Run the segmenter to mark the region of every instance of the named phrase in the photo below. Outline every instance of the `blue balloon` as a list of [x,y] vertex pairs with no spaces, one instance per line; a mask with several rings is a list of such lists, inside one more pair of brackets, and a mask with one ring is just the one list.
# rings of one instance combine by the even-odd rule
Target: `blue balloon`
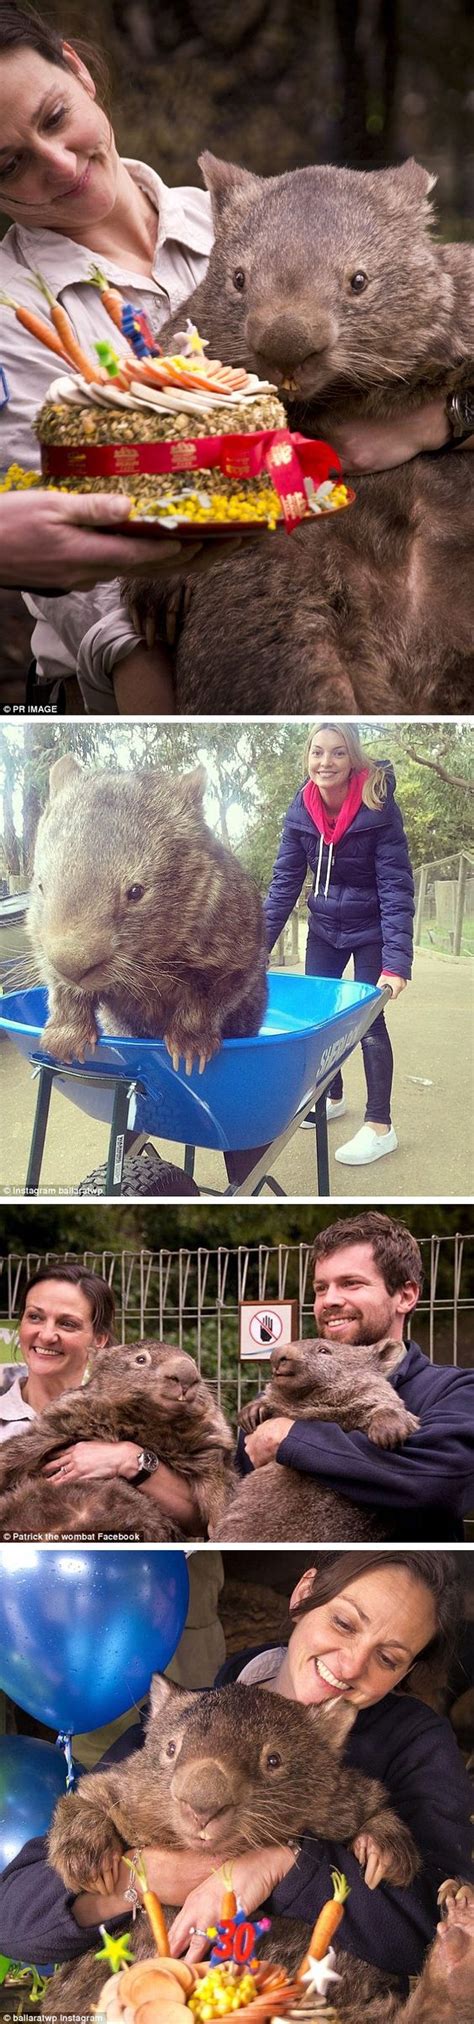
[[0,1740],[0,1872],[6,1867],[29,1839],[47,1832],[58,1799],[66,1790],[66,1762],[62,1751],[46,1741],[15,1735],[1,1735]]
[[14,1701],[49,1726],[76,1734],[93,1730],[123,1713],[146,1694],[153,1670],[163,1670],[172,1658],[184,1627],[188,1607],[189,1583],[185,1554],[178,1549],[49,1548],[14,1545],[0,1548],[0,1684]]

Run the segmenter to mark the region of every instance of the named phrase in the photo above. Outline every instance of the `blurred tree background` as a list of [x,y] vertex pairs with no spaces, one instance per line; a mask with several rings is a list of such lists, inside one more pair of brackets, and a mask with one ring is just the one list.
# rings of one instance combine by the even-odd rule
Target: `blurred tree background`
[[[196,724],[186,720],[157,725],[140,721],[118,726],[115,721],[29,721],[21,726],[0,730],[0,830],[9,875],[29,883],[38,817],[48,797],[49,770],[53,760],[68,750],[88,766],[120,769],[158,767],[174,774],[203,761],[207,767],[209,790],[208,818],[224,844],[236,849],[263,893],[267,887],[288,806],[307,774],[303,760],[310,722]],[[388,726],[370,720],[359,725],[363,748],[369,758],[383,757],[395,766],[398,799],[402,807],[413,865],[472,848],[473,732],[468,723],[405,723],[394,720]]]
[[123,0],[54,0],[41,9],[69,39],[85,38],[104,52],[111,74],[113,115],[121,152],[148,160],[171,184],[200,182],[196,159],[204,145],[266,176],[313,162],[344,163],[355,168],[377,168],[415,153],[436,174],[443,235],[467,236],[474,213],[474,161],[472,149],[472,0],[443,0],[436,10],[425,0],[412,7],[409,0],[239,0],[239,5],[223,6],[219,0]]

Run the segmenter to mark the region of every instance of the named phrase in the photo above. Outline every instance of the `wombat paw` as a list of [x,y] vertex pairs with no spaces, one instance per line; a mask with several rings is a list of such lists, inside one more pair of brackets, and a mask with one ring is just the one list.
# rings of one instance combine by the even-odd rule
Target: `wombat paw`
[[187,1035],[175,1026],[164,1037],[164,1043],[171,1057],[175,1071],[179,1070],[180,1060],[184,1060],[185,1074],[192,1075],[195,1061],[200,1075],[220,1046],[220,1036],[216,1035]]
[[399,1888],[408,1887],[421,1868],[420,1859],[410,1832],[398,1818],[387,1816],[386,1822],[382,1819],[373,1822],[370,1831],[370,1836],[383,1862],[384,1880]]
[[244,1407],[238,1415],[238,1426],[242,1429],[245,1434],[249,1434],[255,1430],[266,1418],[266,1409],[262,1400],[257,1399]]
[[78,1021],[77,1025],[65,1024],[54,1017],[47,1022],[41,1037],[41,1046],[59,1061],[68,1062],[74,1060],[82,1061],[95,1049],[99,1035],[95,1022],[91,1017],[90,1022]]
[[474,1901],[474,1886],[469,1883],[464,1883],[458,1877],[445,1880],[438,1889],[437,1902],[443,1912],[447,1915],[449,1906],[453,1907],[457,1904],[467,1908],[470,1901]]
[[415,1432],[419,1425],[419,1420],[402,1406],[396,1406],[377,1409],[372,1413],[367,1429],[367,1435],[374,1444],[384,1448],[392,1448],[407,1439],[410,1434]]

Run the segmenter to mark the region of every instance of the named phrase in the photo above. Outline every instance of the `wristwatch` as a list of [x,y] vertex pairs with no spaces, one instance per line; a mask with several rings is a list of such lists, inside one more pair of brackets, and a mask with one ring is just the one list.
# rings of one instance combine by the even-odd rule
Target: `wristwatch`
[[451,433],[452,440],[456,445],[474,434],[474,387],[457,390],[449,394],[446,401],[445,409]]
[[134,1480],[136,1482],[138,1478],[147,1477],[159,1467],[160,1463],[160,1458],[154,1451],[143,1448],[139,1454],[137,1460],[137,1474]]

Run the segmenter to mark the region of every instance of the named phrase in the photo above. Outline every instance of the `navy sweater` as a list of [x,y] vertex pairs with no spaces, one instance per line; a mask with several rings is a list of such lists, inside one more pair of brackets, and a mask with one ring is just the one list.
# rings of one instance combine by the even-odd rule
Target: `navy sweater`
[[[344,1922],[344,1947],[354,1954],[406,1979],[419,1968],[436,1923],[436,1893],[440,1882],[450,1874],[474,1879],[471,1856],[472,1836],[469,1818],[473,1795],[450,1725],[413,1697],[391,1693],[376,1706],[359,1712],[348,1742],[347,1761],[385,1783],[393,1805],[411,1829],[424,1860],[424,1871],[406,1891],[380,1886],[374,1896],[365,1886],[356,1860],[343,1844],[304,1838],[300,1859],[268,1900],[264,1911],[314,1922],[331,1891],[330,1867],[344,1869],[352,1889]],[[80,1929],[74,1918],[73,1899],[46,1860],[44,1839],[30,1840],[0,1879],[0,1951],[24,1962],[67,1962],[100,1945],[99,1928]],[[118,1740],[101,1763],[117,1763],[143,1744],[143,1730],[135,1726]],[[226,1663],[215,1684],[236,1678],[252,1653],[246,1652]],[[115,1932],[127,1928],[127,1919],[107,1919],[108,1929]]]
[[[379,1512],[381,1521],[396,1539],[439,1543],[463,1539],[463,1519],[474,1506],[474,1372],[432,1364],[415,1343],[411,1343],[401,1363],[389,1381],[408,1409],[420,1418],[420,1429],[396,1450],[378,1449],[364,1433],[343,1431],[336,1422],[296,1421],[277,1449],[276,1462],[319,1476],[329,1488]],[[248,1473],[252,1466],[246,1457],[243,1434],[239,1435],[237,1458],[242,1473]]]
[[[387,767],[387,798],[381,810],[371,810],[363,804],[333,852],[327,894],[325,888],[329,864],[329,845],[323,845],[317,892],[313,889],[308,898],[310,926],[332,945],[351,951],[362,944],[382,938],[382,968],[407,979],[411,977],[414,903],[414,883],[402,817],[394,798],[395,777],[391,767]],[[271,950],[298,900],[309,867],[316,877],[321,836],[304,804],[301,788],[289,807],[265,905],[268,946]]]

